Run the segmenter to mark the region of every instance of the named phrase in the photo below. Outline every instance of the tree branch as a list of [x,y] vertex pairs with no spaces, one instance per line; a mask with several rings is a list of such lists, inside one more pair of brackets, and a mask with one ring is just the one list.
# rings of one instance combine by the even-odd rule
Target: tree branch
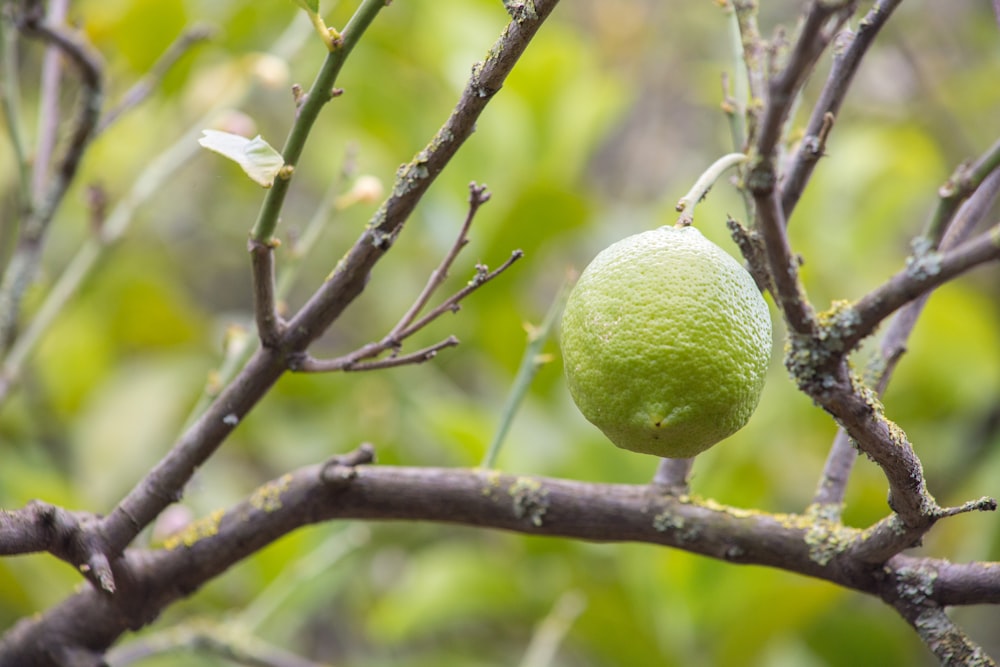
[[[881,397],[901,356],[905,351],[906,343],[929,296],[930,292],[925,292],[895,313],[881,342],[876,357],[871,364],[873,382],[877,396]],[[849,476],[857,453],[845,431],[840,428],[827,458],[813,503],[827,507],[826,511],[839,513]],[[956,216],[941,244],[941,250],[950,250],[966,239],[969,234],[991,207],[1000,186],[1000,174],[994,172],[963,205]],[[848,345],[855,346],[849,340]]]
[[65,152],[54,168],[47,191],[39,201],[33,202],[22,228],[16,249],[0,281],[0,350],[10,344],[20,313],[21,301],[36,272],[48,226],[76,174],[85,149],[93,136],[103,98],[102,80],[103,64],[101,57],[80,34],[68,32],[59,26],[49,25],[44,19],[40,3],[30,3],[23,13],[15,16],[15,24],[25,35],[39,39],[56,48],[75,66],[82,84],[79,108],[72,120]]
[[460,100],[447,121],[423,150],[398,170],[392,193],[371,219],[367,229],[337,266],[331,276],[289,323],[290,347],[301,349],[320,336],[363,289],[370,271],[397,238],[410,214],[435,179],[474,130],[476,121],[492,97],[496,94],[533,37],[557,4],[558,0],[534,0],[534,11],[517,17],[508,24],[483,61],[475,64]]
[[860,299],[853,308],[856,327],[845,339],[845,345],[854,346],[888,316],[907,303],[979,265],[1000,259],[1000,222],[979,235],[944,253],[931,252],[918,259],[892,277],[885,283]]
[[468,234],[476,214],[481,206],[489,201],[490,195],[485,186],[477,186],[475,182],[469,184],[469,208],[464,222],[456,239],[451,248],[439,265],[431,274],[426,285],[418,297],[392,330],[385,338],[395,341],[399,341],[403,338],[402,334],[426,305],[433,293],[444,281],[448,277],[448,272],[461,250],[468,242]]
[[893,12],[903,0],[878,0],[861,21],[856,34],[845,31],[841,35],[849,35],[849,44],[834,49],[833,65],[815,106],[788,173],[783,178],[781,189],[782,208],[786,220],[790,217],[819,159],[823,156],[827,136],[845,98],[856,73],[868,49]]
[[[162,460],[129,492],[100,525],[110,549],[121,550],[168,505],[177,499],[196,469],[211,456],[240,421],[289,367],[300,361],[308,345],[321,335],[363,288],[371,268],[382,257],[427,188],[474,129],[475,121],[516,63],[545,18],[550,14],[558,0],[536,0],[534,15],[516,19],[507,26],[485,62],[476,65],[458,106],[427,148],[409,165],[402,168],[392,194],[331,276],[288,324],[278,348],[258,348],[237,376],[187,430]],[[366,24],[361,20],[349,23],[343,36],[346,42]],[[273,225],[256,225],[252,238],[269,238]],[[331,61],[329,57],[317,82],[330,74]],[[261,215],[267,224],[265,212],[278,199],[262,205]],[[368,0],[357,11],[374,11]],[[298,159],[295,151],[285,154],[286,161]],[[308,98],[300,109],[300,116],[307,113]],[[277,181],[267,197],[279,186]]]
[[253,294],[253,308],[255,321],[259,338],[263,346],[272,348],[278,346],[286,323],[278,313],[276,297],[276,288],[274,258],[274,251],[277,241],[264,242],[251,238],[248,242],[248,248],[251,258]]
[[[312,373],[342,371],[362,371],[377,370],[425,362],[434,358],[440,350],[459,345],[459,340],[454,335],[449,337],[435,344],[405,355],[396,355],[372,361],[363,361],[355,359],[355,353],[344,357],[327,360],[316,359],[306,356],[301,363],[297,364],[293,370],[300,372]],[[374,355],[369,355],[365,352],[365,357]]]
[[834,1],[814,0],[810,5],[797,38],[783,70],[771,78],[767,86],[767,102],[761,117],[755,145],[760,155],[772,155],[781,139],[783,127],[795,97],[808,76],[813,70],[817,60],[841,26],[853,12],[856,4],[855,0],[844,0]]
[[288,473],[259,487],[247,500],[200,520],[168,542],[165,550],[127,550],[119,569],[126,584],[113,597],[89,588],[85,588],[39,617],[22,620],[0,640],[0,651],[7,659],[41,667],[57,664],[48,653],[50,637],[68,638],[65,650],[87,650],[99,655],[122,634],[151,622],[166,606],[190,594],[235,563],[301,526],[336,519],[428,521],[509,530],[521,533],[611,542],[634,541],[668,546],[730,562],[778,567],[897,602],[916,571],[927,573],[931,583],[920,586],[921,604],[976,604],[1000,602],[1000,565],[984,563],[961,565],[933,559],[898,556],[878,565],[859,562],[851,548],[865,533],[808,515],[771,514],[724,506],[710,500],[666,494],[652,485],[602,484],[513,475],[483,470],[369,466],[372,450],[364,446],[355,452]]
[[928,223],[924,238],[928,250],[936,249],[948,228],[952,219],[964,201],[978,190],[988,176],[1000,168],[1000,138],[985,153],[972,163],[959,165],[939,191],[939,202]]

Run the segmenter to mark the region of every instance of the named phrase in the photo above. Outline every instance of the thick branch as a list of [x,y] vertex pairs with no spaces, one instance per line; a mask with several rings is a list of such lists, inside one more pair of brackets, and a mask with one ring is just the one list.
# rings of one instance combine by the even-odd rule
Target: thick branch
[[982,563],[960,565],[932,559],[897,556],[885,564],[867,564],[853,559],[848,548],[863,532],[811,516],[770,514],[724,506],[709,500],[665,494],[654,485],[601,484],[503,474],[487,470],[379,467],[364,465],[373,456],[369,447],[350,454],[300,469],[261,486],[246,501],[194,523],[159,551],[129,550],[120,567],[127,584],[114,596],[103,595],[88,587],[39,617],[23,620],[0,641],[0,652],[8,659],[41,666],[58,664],[48,654],[51,637],[60,637],[65,650],[87,650],[99,655],[125,632],[144,626],[173,602],[188,595],[238,561],[301,526],[334,519],[430,521],[508,530],[529,534],[601,541],[635,541],[669,546],[731,562],[779,567],[894,601],[901,599],[901,585],[916,571],[933,573],[930,584],[920,587],[921,601],[939,604],[974,604],[1000,601],[1000,566]]
[[[882,396],[900,358],[905,351],[907,341],[931,293],[926,292],[901,308],[893,317],[879,345],[877,356],[871,365],[870,371],[876,394]],[[852,446],[846,432],[840,428],[831,448],[814,499],[815,504],[825,506],[827,512],[836,512],[839,517],[839,508],[843,501],[849,475],[856,457],[857,450]],[[964,241],[991,207],[1000,187],[1000,173],[995,173],[985,180],[981,187],[963,205],[954,219],[940,247],[942,251],[951,250]],[[862,332],[851,330],[850,334],[855,338]],[[851,328],[856,327],[852,321]]]
[[[475,121],[511,70],[544,20],[551,12],[558,0],[534,2],[535,15],[515,19],[506,28],[485,62],[477,65],[459,104],[429,146],[401,171],[391,196],[381,208],[368,228],[330,277],[288,325],[277,348],[260,348],[237,376],[144,479],[140,481],[101,524],[111,549],[121,550],[168,505],[179,497],[194,471],[208,459],[246,414],[265,394],[290,365],[301,359],[308,345],[322,334],[346,306],[361,292],[372,267],[382,257],[432,180],[442,170],[474,128]],[[350,22],[345,30],[344,41],[367,25],[362,21],[356,26]],[[270,230],[257,228],[251,237],[258,240],[270,237]],[[300,110],[300,117],[311,102],[307,99]],[[269,205],[265,202],[261,216]]]

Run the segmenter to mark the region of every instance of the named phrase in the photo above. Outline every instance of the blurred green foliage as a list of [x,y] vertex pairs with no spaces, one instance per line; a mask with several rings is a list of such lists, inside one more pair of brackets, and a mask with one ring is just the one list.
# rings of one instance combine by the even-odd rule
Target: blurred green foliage
[[[431,190],[363,294],[318,346],[317,353],[336,354],[382,336],[404,311],[453,239],[465,214],[468,181],[487,183],[492,193],[442,295],[465,284],[479,261],[495,267],[518,247],[527,257],[412,342],[412,349],[455,333],[464,343],[427,364],[376,373],[285,377],[196,478],[183,501],[195,516],[232,504],[269,477],[371,441],[382,464],[476,466],[484,454],[525,344],[524,323],[539,323],[568,270],[579,270],[599,248],[628,234],[673,220],[672,205],[711,160],[732,148],[720,103],[719,73],[730,66],[724,14],[712,3],[601,2],[592,0],[561,5],[485,114],[475,134]],[[238,566],[165,614],[148,632],[206,616],[238,622],[272,582],[288,596],[256,630],[261,638],[334,664],[400,667],[517,664],[541,622],[568,591],[586,603],[559,650],[554,665],[786,665],[929,664],[930,656],[903,622],[878,602],[785,572],[734,566],[646,545],[599,545],[438,526],[375,524],[346,555],[302,580],[287,576],[347,535],[342,524],[299,531]],[[220,359],[223,331],[234,323],[251,326],[246,242],[262,193],[232,164],[202,150],[146,204],[42,342],[18,392],[0,414],[0,506],[17,507],[36,497],[73,508],[107,511],[170,445]],[[948,173],[996,137],[1000,90],[996,25],[984,2],[906,2],[863,68],[814,180],[790,222],[809,294],[822,309],[832,299],[857,298],[900,268]],[[220,102],[244,95],[240,108],[273,146],[281,146],[293,112],[290,83],[309,84],[324,51],[300,18],[297,55],[283,62],[259,58],[296,14],[293,3],[81,0],[71,14],[106,57],[112,101],[142,75],[185,25],[209,21],[220,32],[184,58],[149,100],[98,138],[58,218],[29,314],[87,235],[84,187],[99,184],[114,205],[144,168]],[[507,20],[501,2],[394,2],[378,19],[340,76],[345,93],[324,111],[302,159],[281,224],[280,272],[300,231],[324,197],[343,193],[358,174],[376,175],[388,187],[398,164],[410,160],[448,115],[474,62],[482,58]],[[993,265],[948,285],[931,299],[885,400],[887,412],[910,433],[942,505],[1000,492],[1000,271]],[[773,511],[801,511],[808,503],[835,429],[828,417],[795,391],[782,366],[779,322],[772,373],[758,412],[745,429],[698,459],[694,490],[723,502]],[[557,360],[541,369],[498,462],[503,470],[597,481],[645,483],[657,461],[612,448],[571,406]],[[0,561],[0,628],[57,602],[78,584],[78,575],[46,555]],[[1000,559],[1000,534],[995,516],[974,515],[947,521],[930,534],[925,552],[955,559]],[[357,236],[377,204],[336,210],[287,304],[296,308]],[[887,513],[884,479],[863,460],[850,485],[846,518],[863,526]],[[743,209],[732,189],[719,185],[697,214],[705,234],[736,254],[722,223]],[[974,638],[1000,654],[989,610],[961,610]],[[25,121],[31,129],[37,101],[32,75],[38,52],[25,52]],[[167,654],[142,664],[225,665],[205,655]],[[769,3],[763,21],[793,24],[798,2]],[[6,192],[15,184],[9,149],[0,147],[0,184]],[[327,11],[327,24],[341,27],[356,3],[343,1]],[[809,86],[803,110],[823,81],[818,74]],[[332,186],[346,167],[352,176],[338,190]]]

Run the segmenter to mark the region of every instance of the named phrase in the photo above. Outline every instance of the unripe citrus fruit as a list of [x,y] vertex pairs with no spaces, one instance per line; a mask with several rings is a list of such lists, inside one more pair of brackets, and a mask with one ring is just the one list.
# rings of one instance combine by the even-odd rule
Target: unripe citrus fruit
[[702,452],[743,427],[758,404],[771,351],[771,324],[768,308],[751,276],[737,261],[693,227],[664,227],[630,236],[606,248],[585,268],[567,301],[562,320],[561,345],[569,390],[582,414],[620,448],[670,458],[687,458]]

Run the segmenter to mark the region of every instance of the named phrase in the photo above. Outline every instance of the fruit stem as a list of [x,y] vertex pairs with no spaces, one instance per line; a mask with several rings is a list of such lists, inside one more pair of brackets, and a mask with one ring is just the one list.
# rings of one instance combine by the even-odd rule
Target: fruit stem
[[726,170],[747,160],[747,156],[742,153],[730,153],[720,158],[704,171],[686,195],[679,200],[676,206],[676,210],[681,213],[676,224],[677,227],[690,226],[693,222],[695,205],[703,199],[714,184]]

